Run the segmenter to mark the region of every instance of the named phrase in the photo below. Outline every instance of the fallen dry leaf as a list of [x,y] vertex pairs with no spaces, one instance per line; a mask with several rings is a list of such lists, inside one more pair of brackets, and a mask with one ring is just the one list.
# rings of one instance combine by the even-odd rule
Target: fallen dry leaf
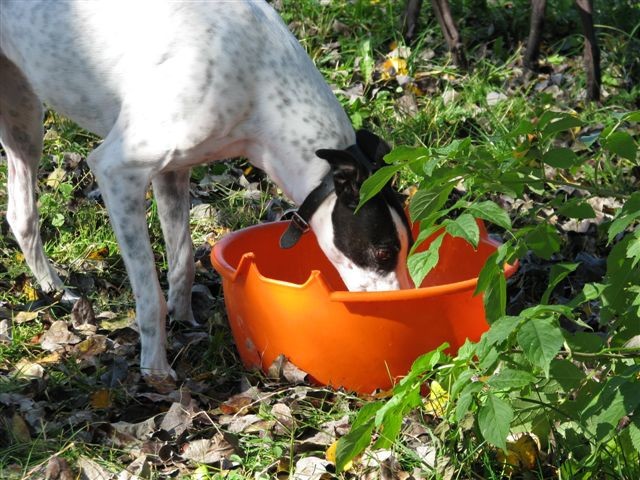
[[183,447],[181,454],[183,458],[190,460],[195,463],[213,464],[229,458],[235,451],[234,447],[226,441],[221,433],[217,433],[213,438],[196,440],[189,442]]
[[117,480],[138,480],[151,478],[151,469],[152,465],[147,455],[141,455],[128,465],[127,468],[118,474]]
[[74,328],[78,329],[81,327],[86,325],[95,326],[97,322],[91,302],[85,297],[81,297],[74,305],[71,312],[72,324]]
[[527,471],[532,470],[536,466],[539,455],[539,451],[538,442],[533,434],[523,434],[514,441],[508,441],[506,453],[500,449],[497,453],[497,458],[499,462],[506,464],[506,468],[511,472]]
[[323,459],[316,457],[305,457],[298,460],[296,463],[294,471],[290,478],[293,480],[327,480],[335,478],[327,469],[329,462]]
[[106,372],[103,373],[100,377],[101,382],[108,388],[114,388],[123,384],[128,377],[129,373],[129,365],[126,358],[116,357]]
[[245,415],[224,415],[218,418],[219,425],[226,426],[227,431],[235,434],[244,432],[252,425],[262,421],[263,419],[259,416],[255,414],[249,414]]
[[7,319],[2,319],[0,322],[0,344],[9,344],[12,342],[11,331],[11,322]]
[[139,444],[149,439],[157,430],[155,417],[151,417],[141,422],[135,423],[129,423],[124,421],[113,423],[109,425],[109,441],[115,446],[120,448],[132,445],[133,444]]
[[105,246],[103,246],[89,252],[89,253],[86,257],[87,260],[102,261],[108,257],[110,253],[109,248]]
[[108,340],[106,336],[102,335],[92,335],[74,346],[73,352],[81,359],[85,359],[96,356],[106,351],[107,349]]
[[309,375],[287,359],[287,357],[281,354],[272,362],[267,371],[267,376],[272,379],[281,381],[283,380],[289,383],[296,384],[304,383]]
[[31,441],[31,435],[28,424],[20,414],[15,411],[11,419],[9,434],[16,443],[27,443]]
[[295,426],[295,420],[293,416],[290,408],[286,405],[282,403],[276,403],[271,410],[271,414],[275,417],[277,422],[275,426],[274,433],[281,435],[287,435],[294,430]]
[[259,390],[255,387],[251,387],[246,390],[229,398],[229,399],[220,405],[220,409],[223,413],[228,415],[242,412],[243,414],[248,412],[253,405],[260,397]]
[[194,418],[201,414],[202,412],[196,401],[190,398],[185,398],[182,403],[174,402],[165,415],[162,420],[159,428],[177,437],[192,426]]
[[106,409],[112,406],[111,396],[111,392],[107,389],[99,389],[92,393],[90,397],[90,404],[93,409]]
[[13,320],[15,323],[20,324],[35,320],[39,315],[40,311],[20,311],[14,316]]
[[14,369],[12,373],[16,378],[20,378],[31,379],[37,378],[42,379],[44,376],[44,368],[38,363],[32,362],[26,358],[22,358],[17,364]]
[[95,461],[85,456],[81,456],[77,461],[77,465],[80,470],[80,480],[111,480],[114,476],[111,474]]
[[69,331],[67,323],[62,320],[56,320],[42,336],[40,341],[42,349],[49,351],[54,351],[66,345],[79,343],[82,340],[76,335]]
[[60,167],[56,167],[48,176],[45,182],[47,186],[55,189],[59,187],[62,182],[63,182],[66,175],[66,171]]
[[45,480],[74,480],[74,475],[69,466],[68,462],[63,458],[56,455],[50,458],[47,464],[45,471]]

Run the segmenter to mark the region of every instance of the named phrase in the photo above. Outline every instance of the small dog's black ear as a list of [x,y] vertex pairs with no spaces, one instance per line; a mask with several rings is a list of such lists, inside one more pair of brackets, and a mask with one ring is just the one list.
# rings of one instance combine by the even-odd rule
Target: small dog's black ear
[[382,139],[375,134],[367,130],[362,129],[356,132],[356,142],[358,146],[373,164],[375,169],[377,169],[384,165],[383,157],[391,151],[391,147]]
[[367,177],[368,173],[364,167],[347,151],[341,150],[321,149],[316,152],[317,156],[326,160],[330,164],[336,193],[339,201],[351,209],[355,210],[359,202],[360,191],[360,187]]

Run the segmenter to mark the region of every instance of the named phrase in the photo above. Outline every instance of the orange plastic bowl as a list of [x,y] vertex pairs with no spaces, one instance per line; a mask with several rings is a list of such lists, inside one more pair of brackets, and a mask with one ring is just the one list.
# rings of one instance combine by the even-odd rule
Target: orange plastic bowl
[[[251,227],[228,234],[214,246],[211,256],[213,265],[222,276],[225,303],[235,341],[245,367],[267,369],[279,355],[283,354],[317,383],[364,393],[390,388],[398,377],[405,375],[418,356],[447,342],[455,352],[469,338],[475,342],[488,327],[481,296],[473,296],[479,271],[498,244],[489,238],[483,225],[480,245],[476,251],[462,239],[446,236],[441,246],[439,263],[418,289],[381,292],[348,292],[336,271],[321,251],[312,232],[305,234],[296,246],[287,250],[279,249],[278,241],[288,222],[276,222]],[[505,268],[507,277],[516,271],[516,265]],[[428,248],[428,240],[420,248]]]

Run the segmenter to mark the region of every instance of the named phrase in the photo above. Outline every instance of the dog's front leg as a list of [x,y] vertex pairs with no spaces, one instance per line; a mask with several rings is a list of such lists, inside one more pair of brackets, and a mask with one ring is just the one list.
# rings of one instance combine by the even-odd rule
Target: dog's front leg
[[170,317],[175,321],[192,325],[196,325],[191,306],[191,291],[193,284],[195,272],[191,238],[189,226],[189,189],[190,169],[185,169],[178,171],[162,173],[153,178],[153,191],[157,202],[158,210],[166,246],[169,270],[168,275],[169,284],[168,307]]
[[167,305],[159,284],[145,217],[145,194],[152,175],[151,169],[144,160],[137,159],[126,148],[121,138],[117,134],[108,136],[104,143],[88,156],[88,162],[94,173],[107,207],[112,225],[119,244],[136,302],[136,318],[140,332],[141,348],[140,368],[143,375],[151,381],[160,380],[175,375],[168,363],[166,355],[166,323]]

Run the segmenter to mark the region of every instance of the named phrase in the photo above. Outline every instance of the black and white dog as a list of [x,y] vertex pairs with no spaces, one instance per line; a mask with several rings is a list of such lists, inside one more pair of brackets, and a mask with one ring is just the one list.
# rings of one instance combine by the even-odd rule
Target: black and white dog
[[[362,182],[371,172],[370,164],[389,151],[385,143],[371,133],[354,131],[343,109],[303,49],[270,6],[263,1],[168,1],[0,0],[0,137],[8,159],[8,221],[34,275],[45,291],[62,290],[65,286],[44,255],[39,231],[35,192],[36,172],[42,149],[43,101],[105,140],[87,157],[109,211],[136,300],[136,312],[141,338],[141,371],[152,379],[175,375],[167,362],[165,320],[167,313],[178,321],[193,322],[190,300],[194,271],[189,224],[189,188],[190,166],[242,155],[265,171],[301,209],[300,216],[280,242],[291,247],[308,224],[315,233],[320,245],[350,290],[389,290],[411,286],[405,263],[411,235],[399,203],[386,190],[354,214]],[[151,182],[156,199],[168,253],[170,286],[167,303],[159,285],[145,220],[144,194]]]

